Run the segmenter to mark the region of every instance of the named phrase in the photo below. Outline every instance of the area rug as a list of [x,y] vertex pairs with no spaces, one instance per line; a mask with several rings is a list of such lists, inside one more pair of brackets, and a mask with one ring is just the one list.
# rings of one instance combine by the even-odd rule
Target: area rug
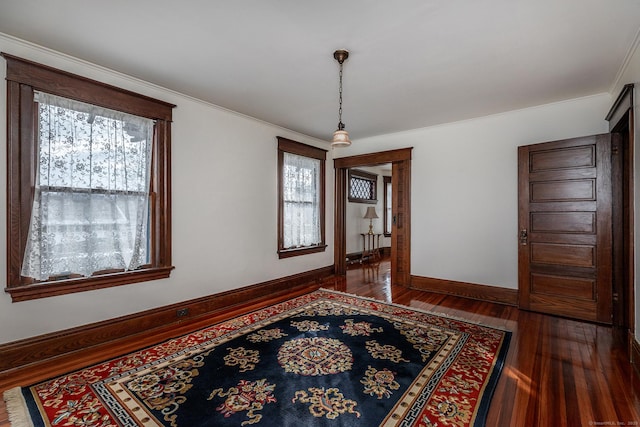
[[12,425],[55,426],[286,426],[455,426],[484,425],[491,398],[503,365],[510,339],[510,332],[410,308],[332,291],[319,290],[212,326],[121,357],[26,387],[9,390],[4,395]]

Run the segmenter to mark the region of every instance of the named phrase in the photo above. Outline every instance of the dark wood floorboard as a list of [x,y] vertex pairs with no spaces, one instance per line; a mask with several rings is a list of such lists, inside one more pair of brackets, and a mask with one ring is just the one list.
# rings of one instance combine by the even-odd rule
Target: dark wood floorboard
[[389,262],[382,262],[379,266],[351,268],[345,278],[336,278],[324,287],[434,312],[512,331],[512,338],[506,362],[491,404],[486,426],[555,426],[640,425],[640,378],[629,363],[626,335],[614,328],[519,310],[515,307],[390,286]]
[[[323,287],[434,312],[512,331],[512,339],[504,368],[493,397],[486,426],[551,426],[640,425],[640,378],[629,363],[626,339],[623,333],[609,327],[523,311],[515,307],[390,286],[389,261],[382,261],[379,265],[351,266],[346,277],[333,278],[324,282]],[[137,339],[74,356],[71,360],[64,360],[9,378],[0,378],[0,391],[20,383],[29,384],[167,339],[167,336],[149,336],[143,340]],[[184,333],[221,320],[221,315],[186,325],[177,332]],[[0,401],[0,427],[9,426],[3,401]],[[259,306],[275,302],[266,299]],[[239,313],[230,311],[225,317],[230,317]]]

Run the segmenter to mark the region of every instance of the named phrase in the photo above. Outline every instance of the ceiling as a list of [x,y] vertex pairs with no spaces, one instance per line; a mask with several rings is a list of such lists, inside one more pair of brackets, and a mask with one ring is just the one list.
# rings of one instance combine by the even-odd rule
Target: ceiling
[[41,45],[217,105],[318,138],[329,140],[338,123],[338,64],[333,58],[334,49],[348,49],[351,55],[344,65],[343,121],[353,140],[371,136],[445,123],[611,91],[640,30],[640,2],[636,0],[402,0],[391,2],[364,0],[337,1],[265,0],[101,0],[0,0],[0,32]]

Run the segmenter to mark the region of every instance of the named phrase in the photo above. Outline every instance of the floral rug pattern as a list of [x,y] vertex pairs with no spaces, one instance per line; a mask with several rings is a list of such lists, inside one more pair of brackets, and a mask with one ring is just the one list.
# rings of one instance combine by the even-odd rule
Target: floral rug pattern
[[16,422],[30,422],[35,426],[173,426],[326,426],[459,426],[482,425],[508,349],[510,332],[404,307],[331,291],[319,290],[209,327],[121,357],[26,387],[5,392],[10,418]]

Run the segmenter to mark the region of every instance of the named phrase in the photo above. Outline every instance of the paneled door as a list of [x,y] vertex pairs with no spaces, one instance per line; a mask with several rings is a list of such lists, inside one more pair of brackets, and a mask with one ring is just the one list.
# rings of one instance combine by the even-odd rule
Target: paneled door
[[612,197],[611,174],[611,134],[604,134],[519,147],[519,227],[518,232],[519,254],[519,305],[522,309],[608,324],[612,323]]

